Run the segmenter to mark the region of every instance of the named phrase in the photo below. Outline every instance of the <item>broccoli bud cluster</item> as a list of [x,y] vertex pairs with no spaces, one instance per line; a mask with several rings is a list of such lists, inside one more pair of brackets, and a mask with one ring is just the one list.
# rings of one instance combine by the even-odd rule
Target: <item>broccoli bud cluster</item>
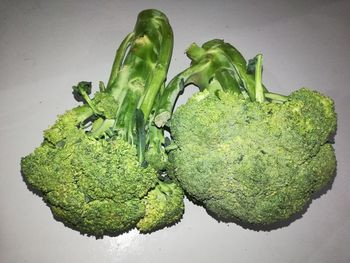
[[217,93],[201,92],[196,95],[174,113],[171,123],[172,136],[178,148],[170,152],[170,161],[174,163],[174,172],[181,185],[190,196],[204,205],[206,209],[218,219],[228,221],[237,220],[253,224],[270,224],[287,219],[304,208],[310,201],[314,193],[329,184],[335,174],[336,161],[333,147],[328,140],[335,131],[336,125],[336,117],[332,100],[320,93],[303,88],[292,93],[284,104],[253,102],[245,99],[242,95],[226,93],[221,91]]

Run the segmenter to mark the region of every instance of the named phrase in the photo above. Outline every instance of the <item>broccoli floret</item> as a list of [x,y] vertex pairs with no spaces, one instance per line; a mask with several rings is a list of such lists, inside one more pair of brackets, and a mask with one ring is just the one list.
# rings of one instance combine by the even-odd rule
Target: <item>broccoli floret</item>
[[85,133],[84,129],[78,129],[77,127],[87,119],[93,115],[93,112],[91,108],[85,105],[79,106],[68,111],[65,114],[59,115],[54,125],[53,125],[48,129],[44,131],[44,143],[48,143],[53,145],[57,145],[58,147],[64,143],[64,140],[69,139],[79,138],[81,136]]
[[[154,114],[163,89],[172,51],[173,39],[171,28],[164,14],[156,10],[145,10],[139,14],[134,31],[126,37],[117,51],[109,81],[106,87],[100,82],[100,90],[91,98],[91,82],[82,81],[73,87],[73,95],[78,101],[82,101],[83,105],[74,108],[59,116],[54,124],[44,132],[44,139],[41,145],[21,160],[22,175],[30,187],[40,193],[50,208],[55,218],[72,228],[90,235],[101,236],[105,234],[118,234],[137,227],[144,232],[150,232],[175,223],[180,219],[183,213],[183,194],[175,183],[170,182],[168,187],[163,187],[159,175],[163,173],[165,164],[159,167],[159,163],[167,162],[164,146],[164,130],[153,125]],[[161,191],[167,198],[154,198],[155,194]],[[152,162],[147,160],[146,156],[152,156]]]
[[146,213],[142,220],[139,221],[137,225],[138,229],[143,232],[151,232],[157,229],[167,226],[171,225],[175,222],[177,222],[181,219],[184,209],[183,197],[184,195],[182,188],[177,184],[173,182],[162,182],[160,181],[156,187],[151,191],[148,194],[143,200],[146,208]]
[[[249,65],[249,71],[240,53],[230,45],[216,39],[204,44],[202,48],[192,45],[188,52],[192,62],[191,67],[181,73],[170,82],[167,88],[174,98],[187,84],[194,84],[202,90],[175,111],[169,123],[175,148],[169,152],[169,159],[174,168],[171,172],[191,199],[203,205],[211,215],[220,220],[231,221],[239,221],[250,224],[268,225],[291,218],[296,213],[302,211],[315,194],[331,182],[335,174],[336,162],[335,155],[330,139],[336,128],[336,116],[332,100],[318,92],[303,88],[287,96],[269,93],[261,82],[261,55],[257,56]],[[174,101],[166,100],[158,114],[168,113],[172,111]],[[253,63],[256,70],[251,69]]]

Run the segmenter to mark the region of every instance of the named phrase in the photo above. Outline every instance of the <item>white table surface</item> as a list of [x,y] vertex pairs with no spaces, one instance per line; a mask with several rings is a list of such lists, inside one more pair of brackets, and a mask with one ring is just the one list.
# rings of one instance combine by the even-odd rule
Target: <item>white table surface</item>
[[[72,1],[0,0],[0,262],[36,263],[45,262],[153,262],[178,262],[301,263],[350,263],[350,180],[349,172],[350,139],[350,85],[348,79],[350,75],[350,1],[322,0],[299,1],[281,0],[216,1],[172,0],[134,1],[128,0]],[[20,158],[33,150],[42,141],[42,130],[54,121],[56,115],[77,104],[71,95],[71,86],[82,80],[93,81],[96,85],[99,80],[107,80],[116,48],[122,39],[134,26],[138,12],[147,8],[158,8],[166,13],[174,30],[175,41],[173,58],[169,73],[169,79],[187,66],[189,61],[183,52],[191,42],[201,43],[212,38],[221,38],[233,44],[249,59],[259,52],[264,54],[264,82],[270,90],[288,94],[293,90],[305,86],[316,89],[334,98],[338,115],[338,130],[335,139],[335,146],[338,163],[337,174],[331,190],[313,202],[303,216],[285,227],[269,231],[252,231],[232,223],[219,223],[208,215],[204,209],[186,201],[186,212],[181,222],[174,226],[151,234],[144,235],[134,231],[115,237],[106,237],[97,240],[93,237],[84,236],[54,220],[49,209],[40,198],[28,190],[20,174]],[[195,89],[190,88],[180,102],[184,102],[186,98]]]

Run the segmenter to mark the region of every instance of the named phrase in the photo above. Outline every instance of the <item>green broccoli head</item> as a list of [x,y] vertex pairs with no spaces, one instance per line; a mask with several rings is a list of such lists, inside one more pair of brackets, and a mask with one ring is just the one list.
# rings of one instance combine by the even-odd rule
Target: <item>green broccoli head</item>
[[119,137],[108,140],[100,140],[95,138],[90,134],[79,128],[78,120],[83,118],[77,113],[87,113],[80,106],[59,116],[55,124],[44,132],[44,142],[32,153],[22,159],[21,164],[23,176],[30,186],[40,191],[55,217],[66,225],[83,233],[99,236],[124,232],[137,226],[143,232],[151,232],[176,223],[182,216],[184,208],[182,190],[174,183],[165,183],[158,180],[159,174],[150,164],[146,167],[140,165],[135,147]]
[[276,222],[289,219],[292,215],[303,210],[311,200],[314,193],[326,186],[334,176],[336,164],[335,155],[330,140],[336,129],[336,116],[332,100],[318,92],[303,88],[287,96],[269,92],[262,82],[262,54],[247,62],[239,51],[231,45],[221,40],[214,39],[205,43],[200,47],[193,43],[186,52],[191,61],[190,66],[172,79],[164,91],[171,95],[162,101],[157,113],[156,124],[160,127],[165,124],[173,111],[176,99],[186,86],[192,84],[198,87],[200,91],[176,110],[169,122],[173,143],[169,150],[169,160],[172,164],[171,172],[191,198],[205,207],[209,213],[219,219],[227,221],[241,221],[249,224],[270,225]]
[[314,192],[318,191],[332,180],[336,165],[334,150],[328,140],[335,131],[336,123],[333,101],[317,92],[306,89],[300,89],[289,96],[285,103],[258,102],[248,100],[241,95],[220,91],[212,92],[205,90],[192,97],[186,104],[179,107],[170,122],[173,139],[178,148],[170,152],[169,158],[175,168],[172,172],[186,192],[194,199],[203,204],[208,211],[219,219],[228,220],[241,220],[246,223],[259,224],[268,224],[287,219],[304,208],[310,201]]
[[[107,86],[100,82],[99,90],[91,98],[92,82],[82,81],[73,87],[73,96],[85,104],[75,108],[58,117],[57,122],[44,132],[44,139],[40,147],[21,160],[22,175],[30,187],[40,193],[51,209],[54,216],[69,227],[91,235],[117,234],[138,226],[140,221],[148,221],[140,224],[140,229],[146,232],[159,229],[176,221],[183,215],[183,196],[177,191],[164,191],[168,198],[152,198],[160,188],[159,174],[163,173],[167,160],[164,145],[164,130],[153,126],[154,114],[165,80],[170,61],[173,43],[172,30],[165,15],[157,10],[150,9],[140,12],[133,32],[126,36],[117,51]],[[171,209],[171,204],[179,206]],[[159,211],[154,210],[158,207]]]
[[[45,142],[31,154],[22,159],[21,165],[23,174],[30,185],[39,190],[50,207],[54,215],[66,224],[85,233],[101,235],[107,232],[120,232],[132,228],[145,215],[145,206],[142,200],[155,185],[159,174],[151,167],[144,168],[139,164],[135,147],[123,140],[118,138],[108,141],[96,139],[66,121],[71,119],[71,111],[60,117],[54,126],[45,132]],[[50,139],[52,134],[57,134],[58,127],[69,134],[64,134],[64,138],[60,137],[60,141]]]

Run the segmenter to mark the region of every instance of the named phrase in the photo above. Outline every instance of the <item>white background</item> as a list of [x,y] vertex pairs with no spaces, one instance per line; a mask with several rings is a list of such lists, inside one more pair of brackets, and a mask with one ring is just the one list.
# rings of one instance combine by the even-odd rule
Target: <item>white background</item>
[[[349,173],[350,95],[349,72],[350,58],[350,1],[322,0],[298,1],[283,0],[213,1],[176,0],[142,1],[121,0],[83,1],[70,1],[0,0],[0,262],[51,262],[169,262],[241,262],[330,263],[350,263],[350,178]],[[96,85],[99,80],[107,80],[116,49],[124,36],[133,29],[138,12],[147,8],[158,8],[166,13],[174,30],[175,41],[173,58],[169,73],[169,79],[188,65],[189,61],[183,53],[191,42],[201,43],[213,38],[221,38],[233,44],[249,59],[261,51],[264,55],[264,83],[272,91],[288,94],[293,90],[305,86],[316,89],[334,98],[338,115],[338,131],[334,141],[338,163],[336,178],[330,191],[313,202],[304,215],[287,226],[271,231],[252,231],[232,223],[219,223],[209,216],[204,209],[186,201],[186,212],[182,221],[174,226],[145,236],[135,231],[116,237],[107,237],[97,240],[93,237],[86,237],[54,220],[49,209],[40,198],[28,190],[20,174],[20,158],[31,152],[42,141],[42,131],[55,121],[56,115],[77,104],[71,95],[71,86],[82,80],[93,81]],[[189,90],[179,103],[184,102],[193,89]]]

